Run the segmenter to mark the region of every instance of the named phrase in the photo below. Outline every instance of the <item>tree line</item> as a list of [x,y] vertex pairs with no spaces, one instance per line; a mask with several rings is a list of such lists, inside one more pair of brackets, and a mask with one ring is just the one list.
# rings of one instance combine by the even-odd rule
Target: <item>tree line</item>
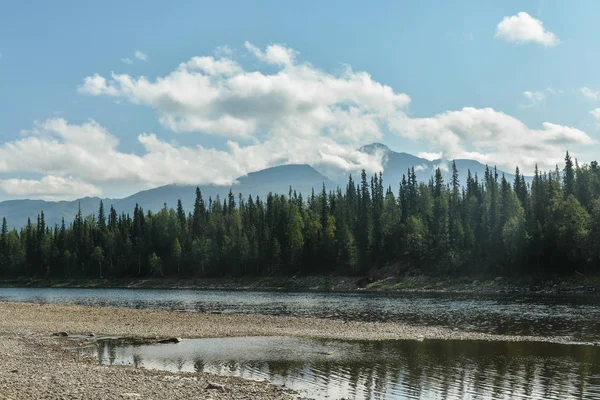
[[270,194],[264,199],[229,194],[226,199],[204,199],[198,187],[192,212],[186,213],[180,200],[175,209],[164,208],[155,213],[136,206],[132,214],[119,213],[111,206],[107,211],[101,201],[97,214],[84,217],[80,210],[71,223],[48,227],[42,211],[35,222],[29,221],[20,231],[7,229],[7,220],[3,218],[0,236],[0,277],[79,278],[258,276],[304,274],[366,275],[373,269],[384,266],[397,274],[547,276],[600,273],[600,169],[597,162],[580,165],[566,153],[564,169],[542,172],[536,167],[532,182],[527,182],[517,167],[512,183],[487,166],[483,178],[468,172],[466,182],[460,182],[458,172],[453,162],[450,182],[445,182],[439,167],[427,183],[417,181],[414,169],[409,169],[395,189],[390,185],[385,188],[381,172],[369,178],[363,169],[359,183],[350,176],[345,188],[313,190],[306,199],[291,188],[288,194]]

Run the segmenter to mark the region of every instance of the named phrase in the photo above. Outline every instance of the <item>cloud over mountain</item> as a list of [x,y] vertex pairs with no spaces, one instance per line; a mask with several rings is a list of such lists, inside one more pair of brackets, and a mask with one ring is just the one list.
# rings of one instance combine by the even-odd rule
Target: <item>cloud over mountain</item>
[[517,163],[525,171],[531,171],[536,161],[543,167],[551,167],[562,158],[565,148],[592,143],[592,139],[581,130],[544,121],[540,128],[530,128],[516,118],[491,108],[465,108],[420,118],[411,116],[407,108],[412,100],[409,96],[373,79],[367,72],[355,71],[348,66],[334,73],[324,71],[301,59],[299,52],[286,46],[274,44],[262,49],[246,41],[242,60],[236,59],[234,51],[219,51],[220,56],[197,56],[181,63],[171,73],[154,78],[115,73],[105,76],[96,73],[86,77],[78,89],[81,94],[122,100],[154,110],[160,122],[168,131],[220,136],[228,139],[223,149],[182,145],[153,133],[133,132],[142,150],[137,153],[120,151],[118,139],[98,122],[91,120],[77,125],[62,119],[50,119],[36,125],[17,139],[0,145],[0,172],[35,174],[36,178],[16,179],[0,183],[0,189],[9,194],[55,198],[61,195],[100,194],[104,187],[133,184],[153,186],[171,183],[200,184],[210,183],[229,184],[238,176],[275,165],[292,163],[318,165],[322,171],[352,171],[363,168],[374,172],[382,169],[382,154],[375,152],[368,154],[358,151],[362,145],[381,140],[385,134],[395,134],[424,144],[424,153],[448,159],[470,158],[512,170]]

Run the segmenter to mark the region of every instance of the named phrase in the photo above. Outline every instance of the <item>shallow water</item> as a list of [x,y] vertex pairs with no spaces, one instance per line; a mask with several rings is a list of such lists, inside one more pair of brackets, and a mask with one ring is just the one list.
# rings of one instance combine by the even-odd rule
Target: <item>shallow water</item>
[[134,365],[138,367],[171,371],[206,372],[255,379],[265,379],[298,391],[308,397],[320,399],[338,399],[344,397],[355,399],[528,399],[600,399],[600,347],[596,346],[542,343],[426,340],[422,341],[345,341],[282,337],[245,337],[213,339],[189,339],[177,344],[136,345],[121,341],[100,341],[96,349],[90,350],[103,365]]
[[175,310],[194,312],[207,312],[304,316],[350,320],[396,322],[420,325],[436,325],[462,330],[501,334],[553,336],[569,337],[576,341],[600,341],[600,298],[587,296],[526,296],[504,295],[482,296],[447,294],[441,295],[417,294],[317,293],[259,292],[182,290],[102,289],[54,289],[0,288],[0,301],[16,301]]

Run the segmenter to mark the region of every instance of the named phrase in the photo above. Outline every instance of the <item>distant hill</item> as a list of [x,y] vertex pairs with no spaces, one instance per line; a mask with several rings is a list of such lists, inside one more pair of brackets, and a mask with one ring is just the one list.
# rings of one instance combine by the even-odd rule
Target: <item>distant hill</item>
[[[286,165],[274,167],[251,173],[245,176],[239,177],[234,185],[228,186],[206,185],[200,186],[204,199],[220,197],[221,201],[226,198],[231,188],[237,200],[239,192],[247,199],[248,195],[259,196],[264,199],[269,192],[287,195],[290,185],[297,191],[306,195],[313,189],[320,190],[324,182],[328,188],[333,188],[337,185],[308,165]],[[44,212],[46,223],[50,225],[59,224],[64,216],[66,225],[71,223],[77,213],[80,204],[83,216],[97,213],[101,198],[95,197],[87,197],[72,201],[12,200],[0,202],[0,217],[6,217],[9,227],[20,228],[26,224],[29,217],[34,224],[40,211]],[[172,184],[139,192],[122,199],[103,199],[106,211],[112,204],[118,212],[132,213],[136,203],[146,210],[159,211],[165,203],[169,208],[177,206],[177,199],[181,199],[185,210],[191,212],[195,198],[195,185],[178,185]]]
[[[9,200],[0,202],[0,217],[6,217],[9,228],[15,227],[19,229],[27,224],[27,218],[31,218],[32,223],[36,223],[38,214],[43,211],[47,223],[51,225],[60,224],[63,217],[65,218],[65,222],[68,226],[73,220],[78,211],[79,204],[81,204],[81,208],[83,215],[88,215],[93,213],[97,213],[99,204],[101,199],[97,197],[87,197],[72,201],[60,201],[28,200]],[[109,203],[113,200],[107,199],[102,199],[105,203]]]
[[[218,195],[221,201],[228,196],[230,188],[237,199],[240,192],[246,200],[249,195],[258,196],[264,199],[270,193],[287,194],[291,185],[295,190],[304,194],[310,193],[312,189],[320,190],[324,182],[327,187],[332,188],[337,185],[308,165],[304,164],[300,165],[292,164],[268,168],[237,178],[235,184],[230,186],[204,185],[200,187],[203,197],[207,202],[210,196],[214,200]],[[137,203],[146,210],[159,210],[166,203],[169,208],[175,208],[180,198],[186,211],[191,211],[195,200],[195,186],[179,185],[167,185],[156,188],[139,192],[126,198],[112,201],[118,211],[131,212]],[[0,202],[0,213],[2,205]]]
[[[376,152],[383,152],[384,156],[383,165],[384,169],[383,176],[385,186],[391,185],[392,189],[396,192],[403,175],[407,173],[408,169],[414,167],[416,176],[419,181],[427,182],[434,173],[436,168],[440,167],[446,182],[450,182],[452,160],[432,160],[432,161],[403,152],[395,152],[385,145],[380,143],[375,143],[364,146],[359,150],[372,155]],[[478,161],[466,159],[456,159],[455,161],[459,175],[460,184],[465,184],[469,169],[474,177],[476,173],[480,180],[483,178],[486,166]],[[514,174],[498,170],[500,177],[503,173],[508,181],[514,180]]]
[[[315,191],[321,190],[323,182],[331,191],[338,186],[345,187],[347,181],[333,181],[307,164],[291,164],[264,169],[238,178],[232,186],[206,185],[200,186],[204,199],[219,197],[221,201],[226,197],[231,189],[237,199],[240,192],[246,200],[249,195],[265,198],[270,193],[287,194],[290,186],[306,198],[314,187]],[[5,216],[10,227],[20,228],[26,224],[28,217],[35,223],[40,211],[44,211],[46,223],[50,225],[60,224],[63,217],[67,225],[72,222],[80,204],[83,216],[96,214],[101,199],[97,197],[86,197],[72,201],[12,200],[0,202],[0,217]],[[430,161],[404,152],[396,152],[381,143],[374,143],[363,147],[359,150],[368,153],[379,151],[384,153],[384,170],[383,175],[385,187],[389,185],[397,192],[400,181],[409,168],[414,167],[417,177],[421,181],[428,181],[437,167],[441,166],[447,183],[451,174],[451,162],[439,160]],[[112,204],[118,212],[132,213],[136,203],[146,210],[159,211],[166,202],[168,208],[175,208],[180,198],[186,211],[192,211],[195,195],[195,185],[181,185],[171,184],[139,192],[122,199],[103,199],[107,211]],[[461,183],[465,183],[468,170],[482,178],[484,174],[485,166],[476,160],[456,160]],[[505,173],[507,179],[514,180],[513,174]],[[355,174],[355,182],[360,181]]]

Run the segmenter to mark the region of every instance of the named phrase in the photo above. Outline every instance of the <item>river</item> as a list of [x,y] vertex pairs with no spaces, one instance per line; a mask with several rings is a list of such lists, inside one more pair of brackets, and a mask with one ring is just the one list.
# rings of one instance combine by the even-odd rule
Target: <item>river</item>
[[120,289],[46,289],[0,288],[0,301],[10,301],[160,309],[188,312],[234,313],[305,316],[349,320],[393,322],[431,326],[443,326],[458,330],[515,335],[568,337],[570,344],[523,342],[454,341],[448,340],[347,341],[281,337],[261,337],[188,339],[176,344],[142,344],[129,341],[101,340],[86,350],[97,357],[99,364],[122,364],[172,371],[206,372],[267,380],[293,389],[308,397],[320,399],[448,399],[573,399],[600,400],[600,347],[591,343],[600,341],[600,298],[588,296],[543,296],[428,294],[320,293]]
[[419,325],[438,325],[468,331],[515,335],[567,337],[574,341],[600,341],[600,297],[587,296],[521,295],[406,294],[381,293],[321,293],[177,290],[133,289],[116,289],[0,288],[0,301],[11,301],[61,304],[158,309],[194,312],[256,314],[327,318],[351,320],[405,323]]

